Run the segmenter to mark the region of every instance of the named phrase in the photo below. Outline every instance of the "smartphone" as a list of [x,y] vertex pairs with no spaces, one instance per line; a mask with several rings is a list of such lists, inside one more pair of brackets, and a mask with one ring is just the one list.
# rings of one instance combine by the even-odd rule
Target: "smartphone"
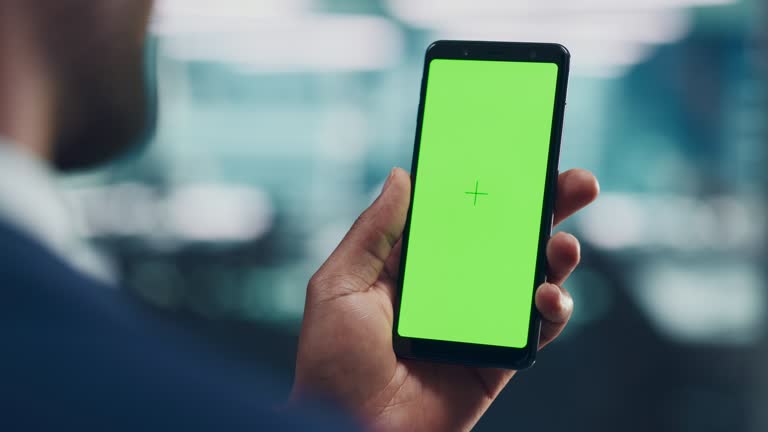
[[437,41],[426,52],[412,166],[413,185],[411,203],[402,241],[401,270],[393,336],[394,351],[401,357],[424,360],[513,369],[528,368],[535,361],[541,323],[533,300],[536,287],[546,280],[546,244],[551,234],[570,55],[565,47],[555,44],[465,41]]

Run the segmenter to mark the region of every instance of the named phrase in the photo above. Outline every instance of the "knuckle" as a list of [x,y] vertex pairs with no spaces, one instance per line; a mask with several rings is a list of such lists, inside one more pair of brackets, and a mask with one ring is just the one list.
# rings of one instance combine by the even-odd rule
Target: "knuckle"
[[309,290],[317,289],[320,286],[321,282],[321,276],[320,272],[316,272],[309,280],[308,285]]

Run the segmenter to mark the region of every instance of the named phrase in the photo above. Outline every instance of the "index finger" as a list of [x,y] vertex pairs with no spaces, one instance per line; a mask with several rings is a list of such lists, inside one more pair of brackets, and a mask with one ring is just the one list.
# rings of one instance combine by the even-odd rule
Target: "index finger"
[[558,180],[557,195],[555,204],[554,225],[557,225],[579,210],[583,208],[596,199],[599,193],[599,185],[597,180],[591,172],[581,169],[572,169],[559,175]]

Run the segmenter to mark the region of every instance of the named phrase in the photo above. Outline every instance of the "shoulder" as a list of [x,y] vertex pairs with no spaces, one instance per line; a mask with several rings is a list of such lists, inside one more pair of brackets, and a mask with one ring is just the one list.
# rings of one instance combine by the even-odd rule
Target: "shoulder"
[[0,419],[0,430],[45,429],[56,427],[119,430],[250,430],[254,429],[305,430],[350,430],[334,409],[314,408],[290,415],[274,412],[276,387],[268,371],[220,355],[170,323],[157,319],[132,303],[122,292],[82,275],[30,238],[0,222],[0,338],[2,342],[3,366],[0,370],[0,382],[4,383],[0,396],[5,413]]
[[55,282],[59,285],[63,283],[94,285],[104,285],[81,274],[32,237],[0,220],[0,284],[5,285],[10,283],[44,285]]
[[118,305],[118,290],[82,274],[30,236],[0,221],[0,296],[3,300],[0,304],[0,322],[7,323],[15,319],[23,319],[28,325],[23,329],[33,329],[32,323],[53,323],[59,321],[75,324],[90,315],[110,309],[109,304]]

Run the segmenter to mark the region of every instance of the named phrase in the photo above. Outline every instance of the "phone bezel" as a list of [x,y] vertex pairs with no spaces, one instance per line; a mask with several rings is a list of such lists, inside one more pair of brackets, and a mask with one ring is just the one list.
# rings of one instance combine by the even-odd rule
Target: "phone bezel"
[[486,60],[523,62],[554,63],[558,66],[558,72],[544,198],[536,265],[534,287],[532,291],[529,330],[526,347],[515,348],[403,337],[398,334],[399,312],[406,262],[408,240],[410,229],[412,205],[409,209],[402,239],[402,248],[393,331],[393,343],[396,354],[404,358],[512,369],[523,369],[531,366],[535,361],[538,346],[540,329],[540,318],[534,302],[535,288],[546,280],[546,245],[551,233],[557,183],[561,138],[565,108],[570,58],[568,50],[563,45],[544,43],[466,41],[437,41],[430,45],[426,52],[422,79],[413,157],[411,170],[412,176],[411,203],[415,198],[415,186],[418,173],[418,158],[421,138],[427,82],[431,61],[435,59]]

